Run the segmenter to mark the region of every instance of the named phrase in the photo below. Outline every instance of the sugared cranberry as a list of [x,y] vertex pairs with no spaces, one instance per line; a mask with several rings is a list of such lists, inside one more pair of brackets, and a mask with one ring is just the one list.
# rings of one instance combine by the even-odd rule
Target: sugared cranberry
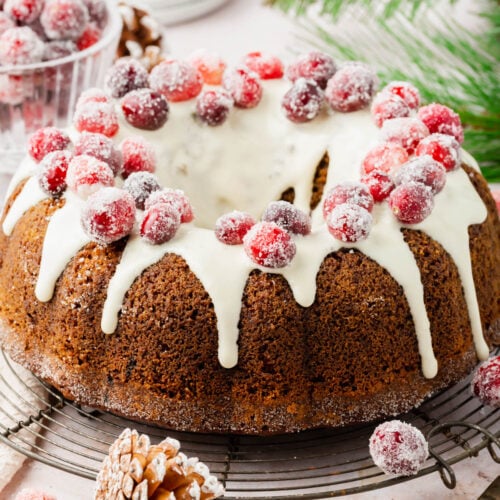
[[392,172],[408,160],[408,154],[403,147],[393,142],[386,143],[381,143],[370,150],[365,157],[362,163],[361,172],[367,174],[374,170],[390,173]]
[[496,356],[482,363],[477,369],[474,374],[471,384],[472,393],[485,405],[495,408],[500,408],[500,356]]
[[124,178],[127,178],[131,173],[143,171],[154,172],[156,167],[156,155],[152,145],[140,136],[125,138],[121,145],[122,159],[122,174]]
[[311,220],[310,216],[290,203],[282,200],[269,203],[262,216],[262,221],[273,222],[288,231],[295,234],[308,235],[311,231]]
[[111,139],[101,134],[87,132],[83,132],[77,139],[74,146],[74,155],[88,155],[98,159],[108,164],[115,176],[121,171],[122,161],[121,151],[117,148]]
[[407,476],[414,475],[420,470],[428,455],[428,444],[420,430],[410,424],[396,420],[385,422],[377,426],[370,438],[369,445],[370,453],[375,464],[379,467],[387,474],[398,476]]
[[212,89],[204,91],[198,96],[196,104],[196,112],[201,121],[211,126],[218,126],[225,122],[230,111],[233,105],[232,99],[227,92],[222,89]]
[[221,85],[223,74],[226,68],[226,64],[218,54],[209,51],[205,49],[201,49],[192,53],[187,59],[188,62],[198,70],[206,84],[213,85]]
[[415,154],[418,156],[429,155],[436,161],[443,165],[446,171],[451,171],[459,167],[461,162],[460,145],[452,135],[437,134],[432,134],[422,140],[417,146]]
[[148,242],[152,244],[161,244],[166,242],[174,237],[180,225],[180,216],[177,210],[172,205],[165,203],[158,203],[146,210],[143,217],[140,227],[140,235]]
[[429,135],[429,131],[424,123],[417,118],[411,117],[403,117],[384,121],[381,131],[381,136],[383,141],[396,143],[405,149],[410,155],[414,153],[420,141]]
[[323,216],[326,219],[335,206],[346,203],[358,205],[369,212],[371,212],[373,208],[374,200],[367,187],[361,183],[349,181],[345,181],[334,186],[326,193],[323,205]]
[[500,189],[493,189],[491,192],[493,198],[496,204],[496,207],[499,214],[500,214]]
[[112,104],[104,102],[87,102],[87,103],[77,108],[74,115],[73,122],[76,129],[80,132],[86,131],[89,132],[102,134],[108,137],[113,137],[118,132],[119,128],[118,117]]
[[336,70],[336,66],[334,60],[327,54],[318,51],[314,51],[301,56],[293,63],[288,66],[287,71],[287,77],[293,82],[299,78],[313,79],[321,89],[325,89],[328,81],[334,74]]
[[165,203],[170,204],[175,207],[180,214],[181,218],[181,223],[190,223],[194,218],[194,213],[190,202],[188,198],[182,190],[178,189],[165,188],[154,192],[146,199],[145,206],[146,210],[157,203]]
[[29,154],[37,161],[41,161],[44,157],[44,156],[53,151],[66,149],[70,143],[70,137],[62,130],[55,127],[45,127],[35,132],[29,139],[28,150]]
[[90,21],[96,23],[97,26],[102,29],[105,27],[107,19],[107,11],[106,7],[105,0],[82,0],[84,4],[87,8],[89,15]]
[[243,243],[245,251],[249,258],[255,263],[262,266],[272,268],[281,268],[287,266],[292,260],[296,252],[296,246],[290,234],[284,229],[272,222],[267,222],[263,221],[256,224],[247,232],[243,239]]
[[374,98],[371,108],[371,113],[377,126],[381,127],[384,121],[390,119],[401,117],[406,117],[410,115],[410,108],[402,98],[395,94],[388,92],[381,92]]
[[66,176],[69,163],[73,157],[73,154],[67,150],[63,150],[61,151],[54,151],[46,155],[40,163],[40,169],[38,173],[38,179],[41,189],[49,195],[54,196],[60,195],[66,188]]
[[312,80],[307,80],[299,77],[294,83],[292,87],[287,91],[282,100],[281,105],[288,119],[296,123],[302,123],[307,122],[315,118],[319,113],[322,107],[324,101],[324,97],[323,93],[317,84]]
[[352,243],[366,239],[370,232],[372,224],[372,215],[365,209],[360,206],[349,203],[344,203],[334,207],[327,217],[326,222],[328,230],[335,238],[341,241]]
[[148,79],[149,75],[145,67],[136,60],[129,58],[119,59],[106,73],[105,84],[113,97],[120,98],[124,96],[130,91],[142,88],[148,87]]
[[359,110],[367,106],[371,100],[376,90],[377,82],[376,76],[372,70],[366,65],[361,63],[350,63],[342,66],[332,77],[328,82],[325,92],[325,96],[327,101],[333,110],[343,112],[351,112]]
[[166,60],[154,67],[150,74],[149,79],[150,85],[153,90],[163,95],[169,101],[174,102],[185,101],[196,97],[201,91],[203,84],[203,79],[201,75],[195,67],[185,61],[171,60]]
[[15,28],[15,24],[10,17],[9,17],[2,11],[0,11],[0,36],[6,31],[11,28]]
[[39,16],[43,7],[43,0],[5,0],[4,6],[3,8],[5,13],[12,19],[23,24],[29,24],[35,21]]
[[244,59],[244,64],[251,70],[258,74],[261,79],[278,79],[283,77],[284,69],[283,64],[279,58],[270,54],[266,54],[256,51],[247,54]]
[[15,500],[55,500],[57,498],[41,490],[32,489],[28,488],[22,490],[16,495]]
[[239,211],[234,211],[229,213],[225,214],[218,218],[215,224],[215,235],[218,240],[225,244],[232,245],[242,244],[245,235],[256,222],[250,214]]
[[233,99],[236,106],[242,108],[252,108],[258,105],[262,97],[263,90],[258,75],[254,72],[244,67],[240,67],[226,72],[223,79],[223,86],[229,93]]
[[111,104],[111,101],[109,97],[102,89],[96,88],[91,88],[82,92],[79,97],[77,101],[76,108],[77,110],[82,107],[86,104],[91,103],[107,103]]
[[84,4],[79,0],[46,0],[43,10],[40,17],[40,21],[46,34],[49,39],[58,40],[64,39],[76,41],[83,33],[88,23],[88,11]]
[[167,122],[169,111],[169,106],[165,98],[159,93],[149,89],[145,88],[130,92],[124,96],[121,102],[121,106],[125,119],[134,127],[145,130],[156,130],[162,127]]
[[20,65],[36,63],[41,61],[44,53],[44,44],[42,41],[31,28],[24,26],[22,27],[15,27],[5,30],[0,37],[0,64],[9,65]]
[[77,45],[72,41],[61,41],[57,40],[55,41],[51,41],[46,43],[44,49],[43,60],[46,61],[58,59],[69,56],[77,51]]
[[161,189],[161,187],[156,176],[149,172],[145,171],[138,172],[134,172],[129,175],[123,184],[123,188],[133,196],[135,203],[137,209],[144,210],[146,200],[152,193]]
[[372,170],[368,173],[361,174],[361,182],[367,186],[375,202],[380,202],[386,199],[395,187],[395,185],[390,175],[384,171],[376,170]]
[[443,189],[446,182],[446,171],[443,166],[428,155],[423,155],[425,156],[416,157],[403,164],[393,177],[396,185],[409,183],[410,182],[418,182],[430,187],[433,193],[437,194]]
[[412,84],[408,82],[402,81],[392,81],[386,86],[382,90],[382,92],[389,92],[398,96],[403,99],[410,109],[414,110],[417,109],[420,104],[420,94],[417,88]]
[[101,29],[94,23],[89,23],[79,38],[77,39],[76,44],[79,50],[81,51],[86,49],[97,43],[100,39],[102,35]]
[[421,183],[413,182],[410,182],[397,186],[391,193],[389,197],[389,204],[393,213],[399,221],[405,224],[416,224],[422,222],[425,218],[429,216],[432,211],[434,204],[434,200],[432,190],[428,187]]
[[114,176],[112,171],[107,164],[91,156],[85,155],[80,155],[74,157],[70,162],[67,171],[66,180],[68,188],[82,198],[86,198],[97,191],[104,187],[109,187],[114,185]]
[[437,103],[433,103],[422,107],[418,110],[418,117],[427,127],[431,134],[436,133],[451,135],[461,144],[463,143],[464,137],[463,129],[459,115],[446,106]]
[[94,241],[101,244],[109,244],[122,238],[130,234],[134,225],[136,211],[134,201],[132,197],[127,191],[114,187],[104,187],[90,196],[87,200],[81,214],[81,224],[86,234]]

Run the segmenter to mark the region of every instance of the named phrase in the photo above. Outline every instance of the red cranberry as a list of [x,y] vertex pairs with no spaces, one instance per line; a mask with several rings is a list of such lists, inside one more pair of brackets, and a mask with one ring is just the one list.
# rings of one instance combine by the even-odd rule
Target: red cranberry
[[165,98],[159,93],[146,88],[133,91],[124,96],[121,102],[121,106],[124,116],[128,123],[137,128],[145,130],[156,130],[162,127],[166,123],[169,113],[169,106]]
[[73,157],[73,154],[67,150],[61,151],[54,151],[46,155],[40,164],[40,168],[38,176],[39,185],[43,191],[52,196],[60,195],[66,188],[66,176],[69,163]]
[[367,106],[371,100],[376,90],[377,82],[376,76],[369,67],[361,63],[351,63],[343,66],[336,72],[328,82],[325,92],[326,99],[334,111],[343,112],[351,112],[359,110]]
[[500,408],[500,356],[496,356],[491,358],[480,365],[475,372],[471,384],[472,391],[475,396],[478,397],[483,404],[495,408]]
[[194,52],[188,57],[188,62],[198,70],[206,84],[213,85],[221,85],[223,74],[226,68],[226,64],[219,55],[211,52],[205,49],[201,49]]
[[82,92],[79,97],[76,106],[77,110],[82,107],[86,104],[91,103],[106,103],[111,104],[111,100],[107,94],[101,89],[97,88],[91,88]]
[[86,202],[81,215],[81,224],[86,234],[94,241],[100,244],[109,244],[126,236],[132,231],[135,221],[135,217],[136,211],[133,198],[129,193],[121,189],[114,187],[104,187],[90,196]]
[[113,172],[107,164],[93,157],[86,155],[80,155],[74,157],[70,162],[67,171],[66,180],[68,188],[82,198],[86,198],[103,187],[109,187],[114,185],[114,179]]
[[0,64],[9,65],[22,65],[36,63],[41,61],[44,53],[44,44],[34,31],[27,26],[10,28],[4,31],[0,37]]
[[102,29],[105,27],[107,20],[107,10],[105,0],[83,0],[84,5],[86,6],[89,14],[90,21],[94,22],[98,27]]
[[215,224],[215,235],[218,240],[225,244],[232,245],[238,245],[243,243],[243,238],[250,229],[256,222],[250,214],[238,211],[234,211],[229,213],[225,214],[218,218]]
[[213,89],[202,92],[197,98],[196,107],[197,116],[206,124],[212,126],[218,126],[225,122],[230,111],[233,105],[233,101],[226,91],[219,89]]
[[194,213],[190,202],[188,198],[182,190],[178,189],[165,188],[154,192],[146,199],[145,206],[146,210],[157,203],[166,203],[174,206],[181,216],[181,223],[190,223],[194,218]]
[[322,107],[324,101],[324,97],[323,93],[317,84],[312,80],[307,80],[299,77],[294,83],[292,87],[287,91],[282,100],[281,105],[288,119],[296,123],[302,123],[307,122],[315,118],[319,113]]
[[0,11],[0,36],[6,31],[11,28],[13,28],[16,26],[14,22],[2,11]]
[[286,201],[274,201],[268,205],[262,216],[262,221],[273,222],[289,232],[296,234],[306,235],[311,232],[311,219],[309,215],[300,210],[290,203]]
[[172,205],[165,203],[158,203],[146,210],[140,226],[140,235],[148,242],[152,244],[161,244],[166,242],[174,237],[180,225],[180,216],[177,210]]
[[98,159],[108,164],[108,165],[116,176],[121,170],[122,164],[122,157],[121,152],[115,145],[111,139],[101,134],[87,132],[83,132],[76,141],[74,147],[74,155],[88,155]]
[[420,94],[418,90],[415,86],[408,82],[402,81],[393,81],[388,84],[381,92],[389,92],[398,96],[403,99],[410,109],[414,110],[417,109],[420,104]]
[[62,130],[55,127],[45,127],[37,131],[30,137],[28,147],[29,154],[37,161],[41,161],[44,157],[44,156],[53,151],[66,149],[70,143],[70,137]]
[[293,63],[288,66],[287,71],[287,77],[293,82],[299,78],[313,79],[321,89],[325,89],[328,81],[334,74],[336,70],[336,66],[334,60],[327,54],[318,51],[314,51],[307,54],[302,55]]
[[72,41],[58,41],[51,41],[46,43],[44,49],[43,60],[46,61],[58,59],[66,57],[72,54],[77,51],[77,45]]
[[263,90],[257,74],[244,67],[240,67],[226,72],[223,79],[223,86],[229,93],[233,99],[236,106],[242,108],[252,108],[258,105],[262,97]]
[[152,193],[161,189],[161,187],[156,176],[149,172],[145,171],[138,172],[134,172],[129,175],[123,184],[123,188],[133,196],[135,203],[137,209],[144,210],[146,200]]
[[413,182],[410,182],[397,186],[391,193],[389,197],[389,204],[394,214],[399,221],[405,224],[416,224],[422,222],[425,218],[429,216],[432,211],[434,204],[434,200],[432,190],[428,187],[421,183]]
[[370,453],[375,464],[379,467],[387,474],[399,476],[407,476],[414,475],[420,470],[428,455],[428,444],[420,430],[409,424],[394,419],[393,421],[385,422],[377,426],[370,438],[369,445]]
[[296,247],[292,238],[288,232],[274,223],[264,221],[256,224],[247,232],[243,239],[244,250],[250,259],[258,265],[270,268],[281,268],[287,266],[292,260],[296,252]]
[[367,174],[374,170],[390,173],[408,160],[408,154],[403,147],[393,142],[389,142],[387,143],[382,143],[376,146],[369,151],[362,162],[361,172]]
[[106,72],[105,84],[114,98],[120,98],[124,96],[130,91],[142,88],[148,87],[148,79],[149,75],[145,67],[136,60],[129,58],[123,58],[125,59],[120,59]]
[[12,19],[23,24],[29,24],[35,21],[39,16],[43,7],[43,0],[5,0],[4,6],[3,8],[5,13]]
[[376,170],[372,170],[368,173],[362,174],[361,178],[361,182],[367,186],[375,202],[380,202],[386,199],[395,187],[395,185],[390,175],[384,171]]
[[372,216],[368,211],[360,206],[349,203],[344,203],[335,206],[326,219],[327,227],[330,233],[337,239],[344,242],[352,243],[366,239],[370,232],[372,224]]
[[103,102],[87,102],[87,103],[77,108],[74,115],[73,122],[77,131],[81,132],[85,131],[89,132],[102,134],[108,137],[113,137],[118,132],[119,128],[118,117],[112,104]]
[[425,156],[416,157],[401,166],[394,176],[395,185],[404,184],[411,182],[419,182],[431,188],[433,194],[437,194],[443,189],[446,182],[446,171],[442,165],[434,160],[428,155],[423,155]]
[[390,120],[386,120],[382,125],[381,134],[383,141],[392,142],[397,144],[404,148],[410,155],[414,153],[420,141],[429,135],[429,132],[425,124],[417,118],[411,117],[406,117],[402,118],[395,118]]
[[336,185],[326,193],[323,205],[323,216],[326,219],[335,206],[346,203],[358,205],[370,212],[372,212],[374,200],[367,187],[361,183],[355,182],[347,181]]
[[464,134],[459,115],[449,108],[443,105],[437,103],[433,103],[422,107],[418,110],[418,117],[427,127],[431,134],[436,133],[452,135],[461,145],[464,139]]
[[460,146],[457,140],[452,136],[444,134],[431,134],[420,142],[417,147],[415,154],[418,156],[429,155],[436,161],[443,165],[447,172],[457,169],[461,164]]
[[263,54],[257,51],[258,52],[252,52],[246,55],[244,59],[244,63],[248,68],[256,73],[262,79],[278,79],[283,77],[283,64],[278,57],[268,54]]
[[155,152],[151,144],[139,136],[126,138],[121,144],[122,160],[122,175],[125,179],[132,173],[141,171],[154,172],[156,168],[156,157]]
[[381,127],[384,121],[390,119],[401,117],[406,117],[410,115],[410,108],[402,98],[395,94],[388,92],[380,92],[375,98],[371,107],[371,113],[377,126]]
[[46,34],[49,39],[58,40],[64,39],[76,41],[83,33],[88,23],[88,11],[84,4],[79,0],[46,0],[43,10],[40,17],[40,21]]
[[76,42],[77,48],[81,51],[86,49],[97,43],[100,39],[102,35],[101,29],[94,23],[89,23],[81,35]]

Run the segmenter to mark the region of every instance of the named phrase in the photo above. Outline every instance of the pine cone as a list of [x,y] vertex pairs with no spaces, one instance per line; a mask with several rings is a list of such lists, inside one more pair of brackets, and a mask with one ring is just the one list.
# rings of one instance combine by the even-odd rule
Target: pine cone
[[167,438],[157,445],[152,445],[147,435],[139,435],[136,430],[125,429],[117,440],[113,443],[98,475],[95,500],[123,500],[127,499],[138,500],[211,500],[224,495],[224,489],[215,476],[209,474],[208,467],[196,458],[188,458],[183,453],[179,452],[180,444],[176,439]]

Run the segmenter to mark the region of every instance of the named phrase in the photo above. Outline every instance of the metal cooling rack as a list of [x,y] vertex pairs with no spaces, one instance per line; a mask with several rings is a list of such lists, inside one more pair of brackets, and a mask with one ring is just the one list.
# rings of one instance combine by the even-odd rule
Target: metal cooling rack
[[[181,441],[183,451],[189,456],[198,456],[225,485],[227,499],[248,498],[313,499],[340,496],[389,486],[413,478],[391,478],[385,475],[373,464],[368,451],[368,439],[376,425],[366,425],[331,431],[310,431],[297,434],[263,438],[239,436],[208,435],[176,432],[143,425],[109,414],[79,407],[66,400],[53,389],[45,385],[47,397],[35,396],[42,410],[31,404],[10,388],[0,373],[0,381],[5,388],[0,390],[0,412],[12,405],[16,408],[29,408],[23,412],[24,419],[13,421],[10,427],[0,426],[0,440],[29,457],[55,467],[94,480],[110,445],[125,427],[135,427],[139,432],[149,434],[153,442],[162,440],[167,434]],[[487,446],[493,459],[500,464],[500,457],[495,450],[500,450],[500,409],[485,408],[470,393],[468,379],[427,400],[421,407],[399,417],[418,427],[429,439],[430,456],[417,477],[438,471],[447,487],[454,488],[456,480],[452,465],[466,458],[476,455]],[[8,370],[26,387],[18,372],[19,368],[0,350]],[[29,436],[36,439],[34,446],[30,444]]]

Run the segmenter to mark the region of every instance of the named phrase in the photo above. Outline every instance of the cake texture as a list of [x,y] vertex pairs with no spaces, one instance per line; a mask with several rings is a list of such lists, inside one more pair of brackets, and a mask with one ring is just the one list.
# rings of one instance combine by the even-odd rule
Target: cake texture
[[[396,81],[376,95],[376,76],[362,63],[335,64],[324,55],[312,54],[284,69],[279,60],[254,53],[247,56],[246,67],[228,71],[217,57],[185,63],[168,59],[144,76],[133,61],[120,61],[111,71],[106,92],[94,90],[81,97],[67,141],[55,152],[40,133],[12,181],[4,209],[0,239],[0,343],[7,353],[70,399],[137,420],[186,431],[270,434],[364,422],[408,411],[435,392],[465,377],[500,339],[500,224],[495,204],[475,161],[458,146],[464,138],[457,114],[441,105],[421,106],[416,88]],[[99,134],[99,149],[86,148],[87,134]],[[134,77],[121,83],[117,73]]]

